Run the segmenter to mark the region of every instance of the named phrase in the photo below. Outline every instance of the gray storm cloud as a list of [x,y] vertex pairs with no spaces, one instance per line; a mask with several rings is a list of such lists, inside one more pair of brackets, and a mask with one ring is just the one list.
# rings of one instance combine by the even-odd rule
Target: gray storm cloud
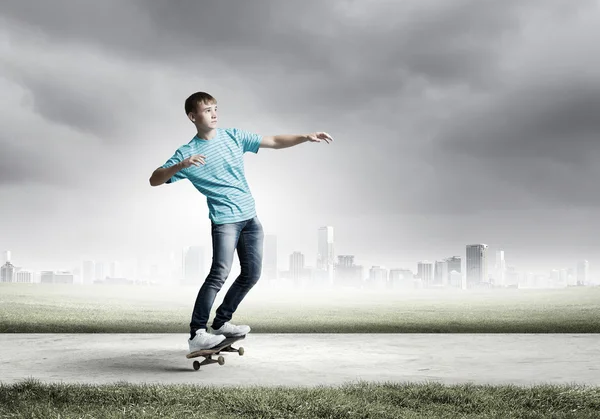
[[[505,160],[513,152],[517,157],[511,164],[521,167],[524,155],[536,158],[546,154],[565,163],[582,164],[596,148],[598,86],[596,79],[578,80],[577,73],[540,85],[546,71],[542,68],[519,86],[513,85],[512,75],[502,70],[502,63],[523,34],[526,20],[542,13],[550,19],[575,19],[584,6],[598,12],[596,2],[573,3],[554,1],[547,12],[526,1],[497,2],[459,1],[451,4],[435,2],[369,3],[368,7],[357,2],[320,3],[316,2],[182,2],[169,6],[161,2],[89,3],[57,2],[36,4],[15,1],[2,4],[2,16],[20,31],[42,33],[62,49],[87,45],[121,56],[132,56],[157,62],[188,60],[191,67],[215,60],[232,64],[249,78],[248,88],[263,96],[267,108],[284,112],[302,109],[299,119],[310,120],[313,112],[333,121],[343,116],[354,115],[350,129],[359,135],[345,137],[343,142],[362,144],[364,135],[377,139],[368,143],[389,155],[402,153],[407,159],[407,148],[415,153],[432,152],[427,161],[445,174],[455,165],[445,152],[486,159],[487,173],[504,172]],[[125,109],[119,94],[99,77],[73,77],[11,65],[8,76],[31,91],[33,109],[44,117],[108,139],[125,130],[119,119]],[[483,108],[469,106],[474,91],[488,95]],[[399,168],[383,170],[388,182],[408,174]],[[280,86],[287,81],[283,94],[294,100],[282,100]],[[339,18],[353,9],[355,18]],[[273,80],[272,68],[282,69]],[[560,60],[561,51],[551,52]]]
[[5,185],[10,185],[34,183],[39,184],[61,184],[67,177],[60,165],[55,171],[55,158],[47,159],[43,153],[38,151],[32,150],[25,144],[14,144],[0,137],[1,150],[0,157],[0,186]]
[[[600,200],[595,180],[600,173],[595,163],[599,154],[600,67],[594,45],[600,26],[598,1],[495,1],[323,2],[234,1],[200,2],[191,0],[168,3],[158,1],[46,2],[5,1],[0,7],[4,49],[11,53],[0,70],[1,78],[22,88],[30,98],[25,105],[13,96],[12,108],[39,116],[29,123],[49,135],[43,139],[48,144],[61,141],[55,130],[45,130],[54,123],[82,135],[72,154],[86,153],[87,143],[97,139],[114,158],[78,172],[78,184],[101,179],[114,188],[124,187],[125,172],[102,170],[107,164],[145,172],[136,174],[140,183],[148,177],[148,166],[128,162],[123,154],[151,141],[139,133],[139,125],[178,123],[184,96],[218,79],[225,105],[229,102],[233,125],[254,119],[244,109],[291,126],[327,130],[338,140],[326,152],[305,148],[278,154],[279,167],[268,153],[261,153],[261,171],[280,167],[303,201],[326,203],[331,212],[348,216],[366,214],[397,217],[431,214],[452,221],[454,217],[500,209],[597,208]],[[36,156],[40,139],[32,141],[6,116],[0,118],[11,138],[0,137],[0,185],[20,183],[26,179],[51,180],[60,172],[42,163],[31,170],[14,156],[25,153]],[[305,158],[322,171],[319,188],[303,170]],[[171,115],[172,102],[158,104],[170,84],[179,89],[169,99],[178,103]],[[164,162],[172,149],[153,149],[154,167]],[[174,147],[186,142],[186,137],[169,138]],[[255,127],[269,127],[267,120],[256,118]],[[324,197],[323,189],[334,191]]]

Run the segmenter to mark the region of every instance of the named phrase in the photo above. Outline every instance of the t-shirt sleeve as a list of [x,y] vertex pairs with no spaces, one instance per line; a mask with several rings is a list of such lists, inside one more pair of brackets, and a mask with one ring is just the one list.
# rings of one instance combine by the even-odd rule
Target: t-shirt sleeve
[[[168,168],[184,160],[183,153],[178,149],[175,153],[166,163],[161,166],[163,168]],[[186,178],[185,170],[180,170],[174,175],[165,182],[168,183],[172,183],[182,179]]]
[[234,134],[238,140],[242,145],[244,153],[249,152],[258,153],[260,143],[262,139],[262,135],[243,130],[238,129],[234,129]]

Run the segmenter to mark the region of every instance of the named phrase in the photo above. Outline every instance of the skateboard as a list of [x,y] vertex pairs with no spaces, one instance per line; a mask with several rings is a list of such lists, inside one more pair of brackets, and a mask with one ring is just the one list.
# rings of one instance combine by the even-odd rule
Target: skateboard
[[[244,339],[247,336],[243,335],[244,336],[231,337],[227,338],[215,347],[192,352],[185,355],[189,359],[201,356],[205,358],[202,362],[196,361],[193,362],[193,366],[194,370],[198,370],[202,365],[206,365],[214,363],[218,363],[220,365],[224,365],[225,361],[225,357],[219,355],[221,352],[237,352],[241,357],[244,353],[244,348],[240,347],[236,349],[231,346],[234,342]],[[218,359],[213,359],[212,355],[218,355]]]

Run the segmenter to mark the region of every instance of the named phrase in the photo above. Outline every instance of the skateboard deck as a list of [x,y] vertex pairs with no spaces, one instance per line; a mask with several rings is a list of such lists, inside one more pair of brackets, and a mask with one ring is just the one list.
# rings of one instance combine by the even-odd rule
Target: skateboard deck
[[[205,358],[202,362],[196,361],[193,362],[193,366],[194,370],[198,370],[202,365],[206,365],[214,363],[218,363],[220,365],[224,365],[225,361],[225,358],[219,354],[222,352],[237,352],[241,357],[244,353],[244,347],[234,348],[231,345],[236,342],[245,338],[247,336],[243,335],[244,336],[232,337],[227,338],[215,347],[187,353],[185,357],[189,359],[201,356]],[[216,359],[211,358],[213,355],[220,355]]]

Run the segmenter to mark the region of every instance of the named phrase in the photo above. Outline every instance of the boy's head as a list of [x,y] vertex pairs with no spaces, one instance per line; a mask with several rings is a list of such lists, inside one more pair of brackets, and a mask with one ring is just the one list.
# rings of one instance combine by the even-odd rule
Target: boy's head
[[216,127],[217,117],[217,100],[209,94],[205,92],[196,92],[187,98],[185,102],[185,111],[188,117],[195,126],[204,131],[213,129]]

